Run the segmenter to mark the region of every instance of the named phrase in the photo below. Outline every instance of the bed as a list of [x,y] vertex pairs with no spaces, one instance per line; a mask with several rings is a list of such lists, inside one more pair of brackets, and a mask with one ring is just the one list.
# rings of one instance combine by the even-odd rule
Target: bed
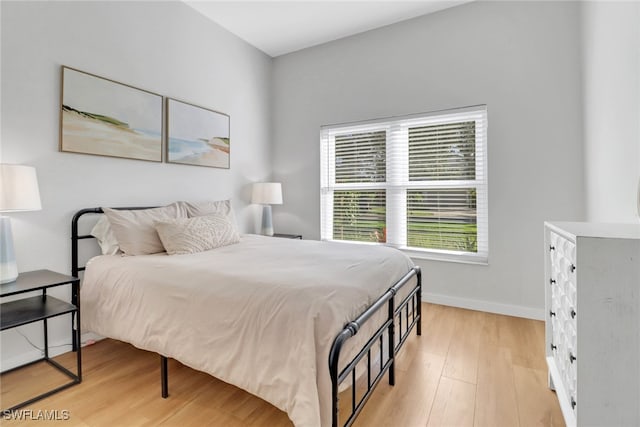
[[[80,218],[87,214],[103,214],[102,207],[77,211],[72,220],[72,274],[84,273],[81,291],[83,329],[160,354],[162,397],[168,397],[167,358],[173,358],[185,365],[237,386],[267,401],[285,412],[296,426],[352,425],[375,387],[387,372],[393,385],[395,356],[414,327],[421,334],[421,272],[408,257],[396,250],[382,246],[283,239],[243,234],[237,243],[202,252],[182,255],[159,253],[134,256],[102,255],[90,259],[84,267],[79,264],[79,241],[94,236],[77,232]],[[142,210],[151,208],[116,208],[125,211]]]

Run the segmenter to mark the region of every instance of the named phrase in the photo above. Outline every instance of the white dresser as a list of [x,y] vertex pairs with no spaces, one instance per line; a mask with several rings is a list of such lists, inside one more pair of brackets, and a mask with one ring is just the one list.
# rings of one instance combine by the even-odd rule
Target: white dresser
[[640,224],[608,224],[565,222],[545,222],[545,268],[546,356],[549,372],[549,386],[556,391],[567,426],[640,426]]

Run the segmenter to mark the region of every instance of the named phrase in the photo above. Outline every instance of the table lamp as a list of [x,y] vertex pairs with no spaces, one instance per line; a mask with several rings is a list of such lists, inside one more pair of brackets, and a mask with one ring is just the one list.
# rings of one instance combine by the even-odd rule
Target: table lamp
[[[41,209],[41,203],[35,168],[22,165],[0,164],[0,212],[32,211]],[[0,215],[0,284],[15,281],[18,275],[12,236],[10,217]]]
[[261,204],[263,205],[262,223],[262,235],[273,236],[274,233],[272,221],[272,212],[271,205],[283,203],[281,183],[266,182],[268,183],[254,183],[252,190],[252,203]]

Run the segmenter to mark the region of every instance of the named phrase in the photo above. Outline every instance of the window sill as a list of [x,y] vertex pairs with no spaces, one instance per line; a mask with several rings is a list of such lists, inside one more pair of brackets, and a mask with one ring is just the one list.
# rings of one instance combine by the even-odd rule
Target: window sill
[[473,256],[442,254],[426,251],[415,250],[404,248],[397,248],[412,259],[449,262],[475,265],[488,266],[489,264],[487,258],[479,256]]
[[477,265],[488,266],[488,258],[480,255],[469,255],[465,253],[455,253],[444,251],[440,252],[414,249],[388,244],[369,242],[338,240],[321,239],[324,241],[337,242],[359,245],[379,245],[391,247],[399,250],[404,253],[412,259],[428,260]]

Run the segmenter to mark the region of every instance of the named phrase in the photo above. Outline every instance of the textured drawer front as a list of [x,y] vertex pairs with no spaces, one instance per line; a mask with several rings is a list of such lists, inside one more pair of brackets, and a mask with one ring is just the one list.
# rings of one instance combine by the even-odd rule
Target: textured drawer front
[[596,426],[640,426],[640,347],[638,343],[640,336],[640,227],[636,221],[630,224],[581,222],[548,222],[544,224],[544,280],[545,311],[545,354],[548,367],[548,386],[554,390],[567,427]]
[[556,348],[552,350],[554,359],[559,371],[562,383],[570,398],[577,402],[577,306],[576,275],[577,269],[575,244],[554,232],[550,232],[550,246],[549,250],[551,273],[550,283],[551,289],[551,321],[553,344]]

